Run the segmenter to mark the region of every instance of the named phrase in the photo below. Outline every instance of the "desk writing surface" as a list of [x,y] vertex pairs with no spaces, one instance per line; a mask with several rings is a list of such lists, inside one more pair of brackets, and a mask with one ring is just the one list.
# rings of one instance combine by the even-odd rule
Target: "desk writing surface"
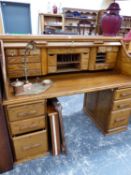
[[131,77],[114,72],[110,71],[107,72],[79,73],[66,74],[50,75],[43,77],[42,80],[45,79],[51,79],[53,82],[53,84],[49,89],[42,93],[36,94],[38,95],[19,96],[14,96],[14,94],[10,93],[10,95],[9,99],[4,101],[4,103],[5,105],[12,104],[16,103],[21,102],[31,101],[41,99],[46,99],[55,97],[71,95],[80,93],[91,92],[108,89],[122,87],[131,87]]

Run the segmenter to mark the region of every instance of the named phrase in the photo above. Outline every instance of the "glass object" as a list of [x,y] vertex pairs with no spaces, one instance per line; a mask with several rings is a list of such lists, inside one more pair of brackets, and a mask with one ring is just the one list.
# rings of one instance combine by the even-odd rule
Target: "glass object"
[[47,7],[47,12],[50,13],[51,13],[51,6],[50,2],[48,2]]

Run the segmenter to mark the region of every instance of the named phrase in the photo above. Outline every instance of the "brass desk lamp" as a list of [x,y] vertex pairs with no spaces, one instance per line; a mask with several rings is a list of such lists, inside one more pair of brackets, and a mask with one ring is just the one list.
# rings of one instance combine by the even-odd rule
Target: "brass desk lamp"
[[28,76],[28,70],[27,63],[28,59],[27,61],[27,56],[30,52],[30,51],[35,49],[36,47],[36,43],[33,41],[29,41],[31,42],[27,43],[25,50],[24,57],[24,72],[25,80],[25,84],[28,84],[29,83]]

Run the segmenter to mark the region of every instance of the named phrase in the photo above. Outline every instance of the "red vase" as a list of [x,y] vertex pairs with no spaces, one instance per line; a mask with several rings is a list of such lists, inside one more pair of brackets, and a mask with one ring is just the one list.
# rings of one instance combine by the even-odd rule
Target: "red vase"
[[53,13],[56,14],[57,14],[57,6],[55,4],[53,7]]
[[118,4],[116,3],[112,3],[107,10],[107,13],[103,16],[102,17],[101,22],[101,26],[103,35],[108,36],[116,36],[116,35],[118,32],[121,26],[122,18],[119,14],[120,9]]

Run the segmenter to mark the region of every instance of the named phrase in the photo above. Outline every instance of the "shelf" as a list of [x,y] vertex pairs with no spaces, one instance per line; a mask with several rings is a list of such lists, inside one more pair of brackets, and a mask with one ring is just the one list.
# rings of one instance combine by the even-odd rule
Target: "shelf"
[[82,17],[84,18],[80,17],[69,17],[65,16],[64,18],[66,19],[79,20],[87,20],[85,19],[90,20],[91,20],[95,21],[96,19],[97,18],[93,18],[85,17],[86,18]]
[[[73,27],[74,28],[78,28],[78,26],[72,26],[68,25],[70,26],[66,25],[65,27],[69,27],[69,28]],[[80,28],[90,28],[90,26],[80,26]],[[95,25],[93,26],[91,27],[94,28],[97,26]]]
[[62,14],[58,14],[46,13],[41,13],[38,15],[43,15],[45,17],[49,17],[54,18],[58,17],[62,18],[64,16]]
[[[91,34],[94,34],[94,36],[97,32],[97,24],[96,26],[97,22],[98,14],[99,11],[95,10],[82,9],[72,8],[63,8],[64,20],[64,24],[65,30],[70,30],[68,29],[76,30],[74,29],[79,27],[74,23],[76,23],[83,20],[83,21],[87,21],[86,20],[93,24],[93,27],[92,26],[91,24],[87,25],[80,26],[81,30],[83,28],[88,28],[86,29],[91,31],[90,35]],[[71,24],[73,25],[68,25]],[[93,30],[91,29],[93,28]]]
[[48,27],[46,26],[54,27],[62,27],[62,25],[55,25],[47,24],[43,26]]

